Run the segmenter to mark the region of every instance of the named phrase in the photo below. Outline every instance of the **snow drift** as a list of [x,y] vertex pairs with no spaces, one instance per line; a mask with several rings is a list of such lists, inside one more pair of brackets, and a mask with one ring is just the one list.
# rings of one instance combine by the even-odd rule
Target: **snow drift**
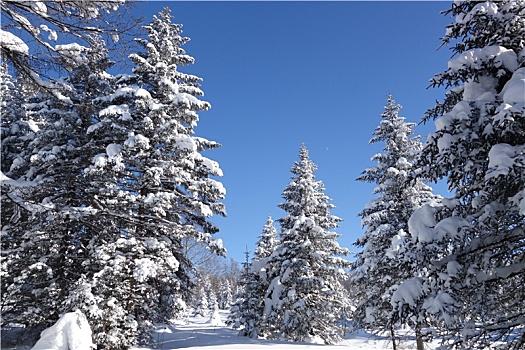
[[83,313],[77,310],[76,312],[68,313],[64,314],[55,324],[42,332],[40,339],[31,350],[90,350],[95,348],[91,336],[92,333],[86,317]]

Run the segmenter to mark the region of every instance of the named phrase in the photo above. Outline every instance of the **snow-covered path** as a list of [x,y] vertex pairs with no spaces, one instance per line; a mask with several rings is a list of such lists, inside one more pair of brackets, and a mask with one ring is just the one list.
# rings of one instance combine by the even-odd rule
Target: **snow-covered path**
[[[315,349],[326,348],[355,350],[353,349],[380,350],[391,349],[391,344],[389,341],[364,332],[348,335],[345,339],[342,344],[330,346],[316,344],[302,343],[294,343],[260,339],[253,339],[246,337],[238,336],[236,331],[227,326],[210,323],[209,319],[204,317],[190,317],[183,321],[176,321],[172,325],[160,327],[154,336],[157,343],[156,348],[146,347],[136,347],[132,350],[150,350],[159,349],[168,350],[177,349],[234,350],[269,350],[269,346],[276,349],[293,350]],[[408,340],[402,343],[402,349],[415,349],[415,342]],[[227,312],[221,312],[221,317],[223,320],[227,317]],[[435,346],[429,346],[428,349],[433,349]]]
[[[317,347],[320,345],[312,344],[297,344],[286,342],[273,341],[258,339],[253,339],[246,337],[238,336],[237,331],[223,325],[217,326],[210,324],[206,318],[197,317],[193,317],[186,322],[180,321],[170,326],[165,326],[160,328],[155,335],[158,349],[196,349],[204,347],[209,350],[228,349],[268,349],[268,346],[278,346],[279,349],[285,348],[296,349],[301,349]],[[152,348],[137,347],[132,350],[149,350]]]

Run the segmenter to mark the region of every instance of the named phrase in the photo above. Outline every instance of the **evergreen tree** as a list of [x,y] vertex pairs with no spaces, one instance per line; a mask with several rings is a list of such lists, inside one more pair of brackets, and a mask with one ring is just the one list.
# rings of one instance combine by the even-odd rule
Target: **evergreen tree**
[[22,85],[9,73],[6,62],[0,61],[0,104],[1,126],[2,154],[1,171],[5,174],[9,174],[11,177],[18,178],[18,173],[14,170],[22,165],[18,163],[24,161],[22,155],[27,147],[34,133],[33,129],[39,129],[33,120],[26,120],[26,114],[24,105],[26,100]]
[[274,222],[271,216],[268,216],[267,220],[264,226],[261,234],[256,244],[256,247],[254,255],[254,259],[257,261],[261,261],[270,257],[278,243],[278,238],[277,231],[274,225]]
[[[216,162],[202,156],[201,151],[218,147],[217,143],[193,136],[198,117],[197,112],[209,108],[209,104],[198,99],[202,92],[198,87],[200,78],[178,72],[177,68],[194,61],[179,47],[190,39],[180,37],[180,25],[171,24],[170,10],[165,10],[146,28],[150,40],[137,40],[146,51],[132,55],[136,74],[119,76],[117,81],[104,71],[111,65],[101,40],[93,40],[93,48],[71,45],[62,59],[69,60],[70,76],[56,82],[52,90],[32,97],[27,106],[26,126],[31,130],[9,144],[2,142],[2,155],[7,154],[11,164],[1,164],[17,185],[23,182],[35,184],[28,189],[2,185],[2,206],[13,210],[2,211],[2,248],[12,252],[12,259],[1,267],[6,279],[2,287],[3,301],[9,301],[3,321],[45,325],[57,319],[59,314],[70,309],[82,309],[88,317],[96,343],[109,349],[125,349],[137,342],[150,342],[152,323],[165,321],[181,314],[190,293],[192,268],[182,251],[182,238],[199,240],[219,255],[224,252],[221,242],[211,238],[218,229],[207,219],[214,214],[225,215],[224,206],[219,202],[225,191],[221,184],[209,177],[222,175]],[[14,156],[10,150],[20,141],[29,142],[21,154]],[[3,123],[2,132],[8,129]]]
[[252,332],[261,336],[269,336],[270,330],[265,322],[264,310],[265,306],[264,298],[270,282],[268,273],[270,269],[269,260],[278,243],[278,235],[272,217],[269,215],[257,242],[254,257],[252,261],[251,269],[253,281],[250,288],[248,298],[254,306],[253,322],[254,326]]
[[212,313],[218,312],[219,308],[217,297],[216,293],[212,290],[211,289],[208,293],[208,307],[210,316],[214,314]]
[[[523,253],[525,238],[525,173],[524,169],[525,129],[525,49],[525,1],[455,2],[447,13],[455,17],[455,21],[447,27],[444,43],[456,42],[452,49],[457,56],[448,62],[448,70],[433,77],[432,85],[450,87],[443,102],[428,111],[426,119],[435,118],[436,131],[430,134],[422,152],[423,174],[434,181],[445,177],[453,196],[437,208],[424,207],[414,213],[409,229],[414,241],[420,249],[433,253],[433,263],[426,266],[429,276],[421,281],[420,298],[424,298],[424,307],[437,320],[442,322],[447,332],[457,335],[455,345],[462,348],[486,348],[498,340],[505,340],[501,348],[518,349],[525,345],[524,311],[525,257]],[[446,250],[434,250],[435,246],[447,247]]]
[[194,312],[194,316],[198,315],[203,316],[205,316],[207,311],[209,307],[207,291],[205,289],[204,284],[196,289],[197,294],[195,300]]
[[227,279],[225,279],[220,281],[218,294],[219,296],[218,300],[219,304],[219,308],[222,310],[229,310],[233,302],[233,294],[230,281]]
[[265,322],[273,338],[282,338],[294,341],[307,341],[317,338],[329,344],[339,340],[337,323],[345,304],[344,289],[341,284],[346,277],[346,273],[343,269],[350,264],[341,257],[348,253],[347,249],[341,248],[336,240],[339,235],[331,230],[337,228],[341,219],[330,214],[333,205],[329,203],[330,199],[324,192],[324,186],[321,181],[315,180],[314,173],[317,167],[309,158],[307,148],[302,144],[300,151],[300,161],[295,163],[291,171],[294,176],[283,192],[282,197],[286,201],[278,206],[288,214],[278,220],[282,229],[280,240],[268,262],[269,285],[265,301]]
[[2,276],[1,293],[1,309],[3,321],[21,314],[25,311],[23,303],[18,296],[17,288],[12,287],[15,280],[19,275],[14,267],[20,258],[26,258],[28,251],[23,249],[21,245],[25,234],[25,225],[32,213],[20,198],[31,190],[26,186],[17,186],[23,183],[17,180],[21,169],[25,168],[24,162],[30,159],[22,156],[35,133],[33,129],[38,129],[34,124],[32,130],[29,126],[32,121],[27,120],[24,105],[25,99],[18,81],[9,74],[6,66],[3,61],[0,65],[0,75],[1,147],[1,177],[0,181],[1,189],[1,222],[2,226],[1,235],[1,272]]
[[256,321],[257,317],[257,308],[258,300],[254,300],[252,292],[255,285],[255,275],[252,271],[248,249],[245,252],[245,260],[243,263],[243,268],[238,283],[238,287],[239,289],[236,295],[236,299],[230,310],[230,314],[226,323],[235,329],[239,329],[239,335],[245,336],[249,336],[253,338],[257,337]]
[[[213,240],[212,236],[219,229],[208,220],[214,214],[225,215],[224,205],[219,202],[225,195],[223,185],[210,176],[221,176],[222,172],[217,163],[201,155],[202,151],[218,147],[217,143],[193,135],[198,119],[197,111],[209,109],[209,104],[197,98],[204,93],[198,88],[201,78],[178,71],[178,67],[193,63],[193,59],[180,47],[190,39],[181,37],[181,25],[171,23],[170,9],[165,9],[146,27],[147,39],[136,39],[144,51],[130,55],[134,74],[118,76],[116,92],[99,99],[109,105],[100,111],[86,132],[104,145],[102,152],[94,156],[91,163],[84,171],[84,177],[97,185],[92,192],[100,209],[98,216],[108,220],[109,224],[101,228],[98,236],[89,242],[90,251],[86,286],[77,287],[84,293],[102,293],[98,296],[106,305],[109,301],[127,320],[126,325],[140,343],[150,342],[153,323],[164,322],[181,315],[190,296],[194,272],[192,266],[183,253],[183,238],[194,239],[207,245],[210,250],[222,255],[225,251],[220,240]],[[103,330],[104,322],[113,322],[109,319],[98,323]]]
[[[377,184],[373,192],[378,196],[369,202],[361,213],[362,223],[366,228],[364,235],[357,240],[356,245],[365,248],[357,256],[356,260],[352,265],[353,270],[352,281],[358,302],[353,318],[361,326],[365,326],[377,330],[384,330],[389,323],[393,335],[394,325],[390,321],[391,309],[391,298],[399,283],[406,279],[419,275],[418,261],[414,261],[409,254],[398,254],[401,241],[410,239],[408,232],[408,221],[413,211],[428,202],[434,202],[438,199],[432,195],[431,189],[418,179],[414,179],[415,175],[414,164],[422,147],[419,136],[413,137],[415,123],[408,123],[399,113],[402,105],[397,105],[390,94],[381,117],[381,121],[369,143],[384,142],[383,152],[373,156],[372,160],[378,162],[375,166],[365,170],[357,180]],[[418,331],[423,320],[417,319],[414,323]]]
[[230,323],[234,323],[234,328],[240,328],[240,335],[256,338],[262,336],[268,335],[267,327],[264,323],[264,297],[269,284],[265,266],[277,243],[277,234],[271,217],[269,216],[257,243],[254,256],[251,263],[245,262],[245,272],[242,280],[243,290],[239,295],[234,308],[232,308],[233,316]]
[[[18,214],[14,216],[2,211],[3,234],[2,239],[2,248],[14,249],[5,267],[9,277],[4,280],[6,288],[4,296],[17,306],[3,315],[6,322],[18,322],[30,326],[35,325],[46,326],[52,324],[64,310],[63,303],[69,290],[80,276],[87,242],[94,232],[94,211],[92,198],[88,194],[90,185],[81,178],[82,169],[89,164],[91,155],[99,151],[91,145],[84,126],[90,124],[92,116],[97,114],[97,104],[93,102],[94,96],[99,96],[106,86],[103,82],[106,76],[104,70],[111,65],[101,44],[90,48],[73,45],[77,49],[71,75],[54,84],[53,93],[44,92],[28,97],[24,115],[18,115],[18,124],[27,124],[26,130],[18,138],[11,136],[2,141],[2,157],[5,153],[10,163],[4,165],[7,175],[19,183],[23,181],[32,185],[22,188],[7,188],[2,197],[2,206],[15,208]],[[18,143],[25,147],[18,146],[19,153],[12,156],[12,146]]]

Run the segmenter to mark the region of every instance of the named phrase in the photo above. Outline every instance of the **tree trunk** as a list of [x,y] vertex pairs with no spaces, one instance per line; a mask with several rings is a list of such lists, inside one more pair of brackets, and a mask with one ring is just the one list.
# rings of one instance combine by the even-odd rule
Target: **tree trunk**
[[421,331],[421,324],[418,323],[415,328],[416,340],[417,350],[424,350],[424,343]]
[[390,327],[391,338],[392,342],[393,350],[396,350],[395,332],[394,328],[394,324],[392,323],[391,322]]

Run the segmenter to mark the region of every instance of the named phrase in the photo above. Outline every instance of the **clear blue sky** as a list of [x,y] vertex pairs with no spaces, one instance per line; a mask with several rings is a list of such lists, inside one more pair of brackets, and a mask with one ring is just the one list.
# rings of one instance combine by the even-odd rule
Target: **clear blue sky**
[[[298,157],[300,144],[304,142],[318,168],[316,178],[324,182],[327,193],[336,207],[331,213],[344,219],[338,232],[344,236],[338,242],[354,251],[353,243],[363,232],[358,214],[372,197],[373,185],[354,181],[364,169],[373,165],[369,158],[381,150],[380,145],[368,145],[369,141],[378,123],[389,92],[402,107],[401,113],[408,121],[419,122],[425,111],[434,105],[436,99],[443,99],[444,89],[426,89],[433,75],[446,69],[451,52],[446,46],[438,50],[446,25],[453,20],[439,13],[451,6],[449,2],[199,2],[152,1],[137,3],[137,12],[148,21],[165,6],[170,7],[177,23],[183,23],[184,34],[192,39],[184,48],[196,60],[196,64],[180,70],[203,77],[204,99],[212,104],[211,110],[200,113],[201,120],[196,129],[196,135],[222,143],[221,149],[205,152],[206,156],[219,162],[225,174],[221,180],[227,191],[225,202],[229,217],[212,219],[221,228],[216,237],[223,239],[229,256],[243,262],[246,246],[252,252],[268,215],[278,220],[285,213],[276,206],[282,201],[281,194],[291,177],[290,169]],[[416,128],[416,133],[425,136],[435,127],[431,124]]]

